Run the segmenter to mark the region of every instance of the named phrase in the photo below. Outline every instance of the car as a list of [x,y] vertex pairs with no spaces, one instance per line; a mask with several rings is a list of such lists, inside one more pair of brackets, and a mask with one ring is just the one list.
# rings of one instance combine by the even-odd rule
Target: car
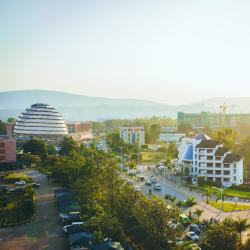
[[200,225],[194,224],[193,223],[190,227],[190,231],[192,231],[196,233],[196,234],[200,234],[201,230],[199,226]]
[[139,169],[137,169],[136,173],[137,171],[137,174],[139,174],[143,172]]
[[76,226],[81,227],[85,224],[82,222],[73,222],[72,224],[66,225],[63,227],[63,230],[66,234],[68,232],[68,228],[73,227],[71,226],[75,226],[78,227]]
[[84,226],[82,225],[77,224],[73,225],[70,225],[65,228],[65,231],[63,227],[63,230],[64,232],[68,234],[73,234],[83,232],[84,228]]
[[157,182],[154,186],[154,189],[157,190],[161,190],[161,185],[158,183]]
[[18,193],[25,192],[25,188],[21,187],[19,188],[10,189],[10,192],[13,193]]
[[3,191],[8,191],[8,186],[6,185],[0,185],[0,190]]
[[152,184],[153,183],[149,180],[148,179],[145,183],[146,185],[151,186]]
[[18,180],[20,181],[16,181],[15,184],[18,185],[25,185],[26,183],[26,181],[22,180]]
[[194,241],[198,241],[199,240],[199,236],[194,232],[192,231],[190,231],[186,233],[187,238]]
[[156,183],[158,181],[153,177],[150,178],[151,183]]
[[39,188],[40,186],[40,184],[38,183],[33,183],[30,185],[34,188]]
[[139,187],[135,186],[134,190],[137,192],[141,191],[141,189]]
[[165,168],[166,167],[162,165],[158,167],[158,170],[164,170]]

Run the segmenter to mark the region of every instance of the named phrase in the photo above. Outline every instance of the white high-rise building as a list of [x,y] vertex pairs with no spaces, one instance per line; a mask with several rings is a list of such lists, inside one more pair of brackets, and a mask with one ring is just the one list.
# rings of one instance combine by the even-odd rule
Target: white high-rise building
[[144,127],[142,126],[138,127],[120,127],[120,138],[127,143],[131,145],[133,145],[137,144],[140,146],[145,144],[145,134]]
[[200,135],[190,140],[185,140],[180,144],[179,149],[179,163],[182,163],[189,167],[191,177],[192,176],[203,176],[206,180],[211,181],[216,181],[221,182],[224,186],[235,185],[239,185],[243,183],[243,160],[240,156],[233,153],[222,145],[216,141],[211,139],[204,135]]
[[52,143],[57,142],[64,136],[68,134],[66,125],[61,115],[52,107],[47,104],[39,103],[34,104],[30,106],[32,107],[26,109],[17,119],[14,131],[17,141],[21,142],[22,141],[26,141],[33,137],[34,138],[47,140],[47,141]]

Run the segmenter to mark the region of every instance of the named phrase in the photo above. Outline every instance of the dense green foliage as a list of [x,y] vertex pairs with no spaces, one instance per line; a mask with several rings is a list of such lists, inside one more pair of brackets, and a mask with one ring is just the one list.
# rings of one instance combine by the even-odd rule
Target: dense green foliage
[[48,144],[44,141],[43,140],[31,139],[23,145],[23,152],[26,153],[30,153],[34,155],[38,155],[40,156],[45,155],[48,151]]
[[117,165],[118,164],[114,157],[109,153],[105,153],[97,150],[94,144],[90,147],[78,147],[75,143],[74,147],[70,147],[64,154],[65,156],[49,156],[49,160],[44,165],[49,166],[53,178],[57,181],[73,190],[80,203],[84,220],[100,241],[106,237],[110,237],[114,240],[131,243],[137,249],[141,248],[153,250],[170,249],[168,245],[168,240],[174,240],[179,234],[179,230],[170,228],[169,221],[177,221],[180,213],[179,209],[175,206],[170,210],[168,209],[165,201],[155,196],[146,197],[140,192],[136,192],[132,186],[120,178]]
[[34,190],[29,187],[25,187],[25,192],[19,193],[14,193],[6,192],[0,193],[0,227],[3,226],[8,226],[21,223],[29,219],[34,215],[35,209],[33,200]]

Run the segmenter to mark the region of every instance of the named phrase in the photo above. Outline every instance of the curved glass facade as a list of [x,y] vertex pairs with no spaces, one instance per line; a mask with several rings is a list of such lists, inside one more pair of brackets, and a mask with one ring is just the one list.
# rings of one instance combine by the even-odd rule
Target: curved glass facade
[[32,137],[37,137],[42,139],[51,140],[58,139],[68,134],[66,125],[61,115],[52,107],[47,104],[38,103],[34,104],[19,116],[16,122],[14,133],[15,133],[17,139],[26,139]]

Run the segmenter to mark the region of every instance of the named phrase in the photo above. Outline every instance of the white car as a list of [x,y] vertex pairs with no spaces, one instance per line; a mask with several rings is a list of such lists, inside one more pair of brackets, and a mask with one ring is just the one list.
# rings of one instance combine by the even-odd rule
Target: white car
[[150,178],[151,183],[156,183],[158,181],[153,177]]
[[152,184],[153,183],[149,180],[148,179],[145,183],[146,185],[151,186]]
[[78,226],[82,226],[85,224],[82,222],[74,222],[70,225],[66,225],[63,227],[63,231],[66,233],[67,233],[68,227],[75,225]]
[[18,185],[25,185],[26,183],[26,181],[22,180],[18,180],[20,181],[16,181],[15,184]]
[[186,235],[190,240],[197,241],[199,240],[199,236],[192,231],[188,232],[187,231]]
[[134,190],[137,192],[141,191],[141,189],[139,187],[135,186]]
[[158,183],[156,183],[154,187],[155,190],[161,190],[161,185]]

